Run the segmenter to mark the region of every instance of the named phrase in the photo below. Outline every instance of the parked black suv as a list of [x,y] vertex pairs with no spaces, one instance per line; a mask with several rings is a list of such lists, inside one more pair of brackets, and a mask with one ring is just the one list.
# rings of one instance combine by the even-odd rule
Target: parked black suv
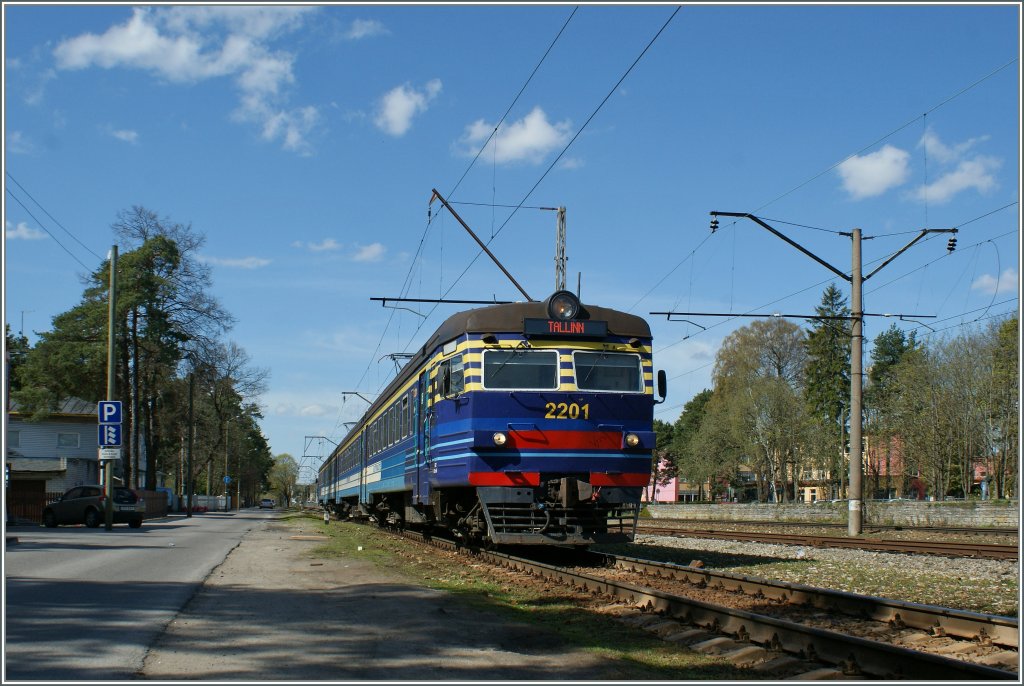
[[[72,488],[65,492],[59,500],[47,505],[43,512],[43,525],[51,528],[64,524],[83,524],[93,529],[105,522],[105,506],[102,487],[97,485],[86,485]],[[113,523],[128,523],[131,528],[141,528],[146,505],[134,490],[126,487],[113,487]]]

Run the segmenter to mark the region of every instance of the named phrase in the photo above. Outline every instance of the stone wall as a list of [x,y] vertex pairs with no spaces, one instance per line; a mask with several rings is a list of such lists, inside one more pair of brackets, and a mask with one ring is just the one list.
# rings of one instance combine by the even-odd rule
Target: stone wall
[[[934,526],[1013,528],[1019,527],[1019,503],[1015,501],[1008,502],[954,501],[939,502],[921,501],[864,501],[864,525]],[[808,504],[772,504],[750,503],[696,504],[687,503],[648,505],[646,510],[655,518],[716,521],[802,522],[847,523],[847,501]]]

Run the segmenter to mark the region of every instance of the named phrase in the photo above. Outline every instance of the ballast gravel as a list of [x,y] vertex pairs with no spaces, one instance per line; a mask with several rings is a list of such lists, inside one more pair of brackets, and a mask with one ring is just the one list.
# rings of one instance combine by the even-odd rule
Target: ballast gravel
[[829,548],[639,534],[631,547],[621,552],[639,557],[653,557],[683,564],[698,560],[706,567],[723,571],[868,595],[1007,616],[1019,616],[1019,561],[962,558]]

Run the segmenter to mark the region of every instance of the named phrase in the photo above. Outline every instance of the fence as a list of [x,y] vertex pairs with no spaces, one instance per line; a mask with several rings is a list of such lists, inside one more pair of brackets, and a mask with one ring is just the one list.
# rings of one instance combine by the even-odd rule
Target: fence
[[6,502],[8,519],[12,521],[23,520],[42,522],[42,512],[46,505],[61,498],[64,492],[21,492],[10,489],[7,494]]
[[[42,513],[47,504],[59,500],[64,492],[28,492],[9,489],[6,498],[8,520],[13,522],[21,520],[42,523]],[[144,499],[145,505],[145,518],[152,518],[166,516],[168,512],[167,495],[162,492],[137,490],[139,497]]]
[[[1012,528],[1019,525],[1019,501],[992,502],[988,501],[937,502],[923,501],[868,501],[863,502],[863,524],[868,525],[998,527]],[[848,501],[820,501],[812,505],[804,504],[722,503],[718,504],[670,504],[648,505],[647,510],[655,518],[674,518],[702,521],[761,521],[769,523],[800,522],[847,523]]]

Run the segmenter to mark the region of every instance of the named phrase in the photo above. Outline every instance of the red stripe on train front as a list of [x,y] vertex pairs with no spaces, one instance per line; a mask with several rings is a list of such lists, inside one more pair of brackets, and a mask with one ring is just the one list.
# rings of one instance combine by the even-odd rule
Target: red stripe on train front
[[623,435],[622,431],[603,431],[517,430],[513,429],[507,432],[508,441],[504,448],[521,449],[541,448],[556,449],[583,449],[622,450]]
[[590,483],[594,486],[622,486],[639,487],[647,486],[650,480],[650,473],[645,473],[609,474],[592,472],[590,475]]
[[470,472],[468,476],[469,483],[474,486],[540,486],[540,472],[525,472],[509,471],[507,472]]

